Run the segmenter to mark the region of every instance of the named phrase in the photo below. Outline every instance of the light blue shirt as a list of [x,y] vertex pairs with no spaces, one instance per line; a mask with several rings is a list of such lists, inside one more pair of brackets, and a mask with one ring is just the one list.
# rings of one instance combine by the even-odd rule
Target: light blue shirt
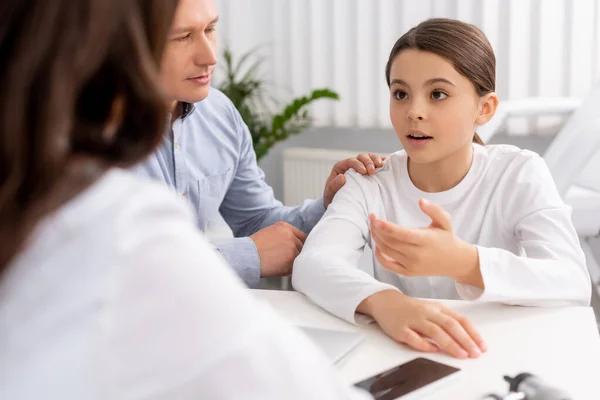
[[193,105],[185,103],[182,117],[176,120],[157,150],[144,162],[133,169],[136,173],[162,181],[190,202],[197,216],[197,227],[204,232],[209,223],[217,218],[219,211],[237,238],[219,241],[213,244],[249,287],[257,286],[260,278],[260,259],[254,241],[247,236],[279,221],[285,221],[306,233],[310,231],[325,212],[322,199],[305,201],[299,207],[287,207],[275,199],[272,189],[264,180],[264,172],[258,167],[250,133],[237,110],[231,102],[221,91],[211,88],[207,98]]

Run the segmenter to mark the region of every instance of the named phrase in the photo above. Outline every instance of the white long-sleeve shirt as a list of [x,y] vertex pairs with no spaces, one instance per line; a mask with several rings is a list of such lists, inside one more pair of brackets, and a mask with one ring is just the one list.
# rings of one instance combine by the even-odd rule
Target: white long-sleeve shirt
[[[350,322],[355,322],[355,310],[362,301],[374,293],[389,289],[395,289],[413,297],[494,301],[518,305],[542,306],[575,304],[588,305],[591,297],[591,286],[584,255],[570,217],[570,208],[561,200],[545,162],[535,153],[506,145],[474,146],[474,155],[470,170],[458,185],[446,192],[426,193],[414,186],[408,174],[406,151],[396,152],[387,159],[382,169],[372,176],[362,176],[352,171],[346,174],[347,182],[337,194],[323,218],[310,234],[299,257],[295,261],[292,282],[295,289],[304,293],[316,303],[330,312]],[[382,219],[411,228],[427,227],[432,222],[420,209],[418,203],[421,198],[439,204],[452,216],[454,232],[461,239],[477,246],[485,290],[442,277],[405,277],[384,269],[373,256],[374,277],[356,267],[366,244],[373,246],[369,228],[368,215],[373,213]]]
[[12,263],[0,282],[0,399],[7,399],[293,399],[363,399],[367,397],[341,381],[324,355],[296,330],[282,322],[268,306],[254,299],[237,277],[202,237],[194,226],[194,217],[181,201],[163,187],[135,179],[121,171],[112,171],[83,193],[43,221],[31,237],[25,249]]

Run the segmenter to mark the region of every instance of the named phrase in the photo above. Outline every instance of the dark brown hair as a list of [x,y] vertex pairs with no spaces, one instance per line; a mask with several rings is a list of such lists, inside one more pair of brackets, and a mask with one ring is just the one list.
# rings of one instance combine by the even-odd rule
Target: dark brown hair
[[[390,75],[392,63],[401,51],[408,49],[414,49],[433,53],[445,58],[453,63],[455,69],[472,82],[479,96],[483,96],[495,91],[496,67],[496,59],[491,45],[483,32],[474,25],[451,19],[436,18],[425,21],[410,30],[399,39],[392,48],[386,67],[386,83],[390,86]],[[484,145],[484,143],[475,132],[473,142]]]
[[[177,4],[177,0],[1,0],[0,6],[0,135],[0,274],[4,272],[13,258],[20,250],[40,219],[75,196],[98,179],[106,169],[112,166],[128,166],[141,160],[152,152],[160,141],[167,119],[167,103],[157,84],[160,59]],[[109,120],[114,122],[112,132],[106,132]],[[115,104],[121,104],[120,113],[115,113]]]

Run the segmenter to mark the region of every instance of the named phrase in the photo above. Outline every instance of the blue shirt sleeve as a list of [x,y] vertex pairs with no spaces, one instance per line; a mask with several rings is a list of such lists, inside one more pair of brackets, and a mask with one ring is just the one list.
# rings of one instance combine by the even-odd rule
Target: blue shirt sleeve
[[260,280],[260,260],[257,249],[252,239],[248,237],[243,238],[225,239],[212,242],[216,249],[236,272],[246,285],[252,288],[257,286]]
[[239,155],[239,160],[233,180],[220,207],[221,214],[232,230],[236,237],[251,235],[261,229],[280,221],[286,222],[308,234],[325,212],[322,198],[315,200],[307,200],[297,207],[291,207],[285,206],[275,198],[272,188],[266,183],[264,173],[257,163],[250,133],[238,112],[234,109],[234,120],[240,140]]

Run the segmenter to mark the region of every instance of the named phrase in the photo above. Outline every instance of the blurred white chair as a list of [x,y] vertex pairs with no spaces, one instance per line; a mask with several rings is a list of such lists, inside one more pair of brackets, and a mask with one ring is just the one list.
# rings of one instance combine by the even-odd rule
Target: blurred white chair
[[500,130],[507,119],[514,117],[534,117],[544,115],[560,115],[571,114],[582,105],[582,100],[578,98],[564,97],[565,98],[540,97],[523,99],[503,101],[499,105],[495,115],[490,121],[476,130],[481,139],[486,143]]
[[[572,219],[586,256],[589,271],[596,288],[600,281],[600,268],[592,252],[590,241],[594,238],[600,236],[600,83],[593,88],[588,98],[583,101],[572,98],[535,98],[502,102],[497,113],[486,125],[477,130],[483,141],[489,141],[508,118],[560,114],[570,114],[569,118],[551,143],[543,156],[550,170],[559,191],[565,202],[573,208]],[[600,304],[598,293],[594,291],[593,304],[597,317],[600,321]]]

